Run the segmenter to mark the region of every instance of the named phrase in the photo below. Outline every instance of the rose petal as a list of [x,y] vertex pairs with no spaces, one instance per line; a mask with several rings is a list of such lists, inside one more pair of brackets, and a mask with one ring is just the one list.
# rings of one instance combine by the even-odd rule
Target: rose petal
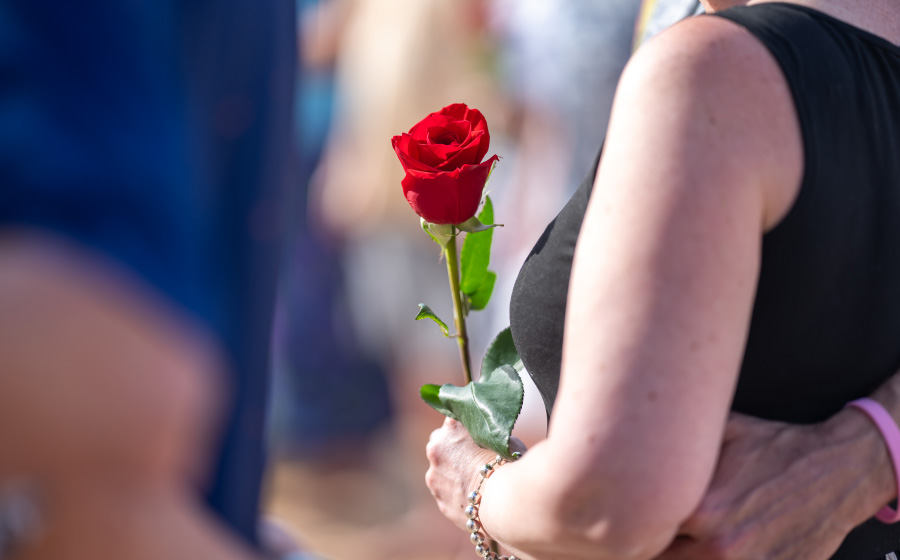
[[392,145],[405,171],[416,170],[426,172],[438,172],[436,168],[420,161],[419,147],[408,134],[404,134],[392,137]]
[[474,216],[480,203],[484,186],[493,164],[499,159],[496,155],[477,165],[464,165],[457,169],[447,172],[425,172],[409,168],[402,182],[403,191],[408,202],[415,212],[428,222],[439,224],[459,224]]
[[471,124],[469,135],[471,139],[483,131],[483,137],[480,141],[479,151],[472,157],[472,161],[481,161],[485,156],[489,150],[490,136],[488,129],[487,122],[482,113],[476,109],[470,108],[463,104],[453,104],[441,110],[439,113],[444,114],[451,118],[457,118],[464,119]]
[[[419,155],[417,159],[422,162],[427,164],[437,169],[444,165],[449,159],[454,158],[460,150],[460,145],[424,144],[418,144],[417,147]],[[453,165],[454,168],[460,165]]]
[[435,127],[440,128],[445,128],[451,125],[456,119],[436,113],[432,113],[411,128],[409,133],[415,140],[423,143],[428,142],[428,130]]
[[465,142],[469,136],[472,124],[467,121],[454,121],[445,126],[433,126],[428,128],[428,143],[446,145],[457,145]]
[[451,104],[440,111],[436,114],[447,116],[455,120],[464,120],[472,123],[472,131],[481,130],[487,131],[487,122],[483,115],[479,110],[469,107],[464,104]]
[[470,122],[474,122],[477,119],[476,114],[480,116],[482,114],[474,109],[470,109],[465,103],[455,103],[442,108],[437,114],[449,117],[455,120],[465,120]]
[[433,166],[443,171],[448,171],[464,165],[475,165],[481,162],[487,149],[486,135],[483,131],[479,131],[476,135],[472,136],[461,146],[457,147],[456,153],[452,154],[448,154],[444,161]]
[[466,135],[461,135],[456,131],[449,128],[437,127],[431,127],[428,131],[426,144],[432,145],[431,144],[447,146],[453,146],[458,145],[465,141],[467,137]]
[[[489,149],[490,138],[486,120],[480,111],[468,107],[464,104],[456,103],[447,106],[437,112],[430,114],[410,129],[409,135],[421,145],[429,143],[429,129],[450,127],[455,123],[467,123],[468,131],[465,141],[461,138],[460,145],[468,146],[473,137],[480,138],[478,149],[474,154],[468,149],[465,156],[457,159],[456,163],[448,165],[439,163],[426,157],[429,161],[428,165],[435,166],[440,165],[444,169],[448,170],[460,164],[475,164],[483,159]],[[448,158],[453,157],[450,153],[446,153]]]

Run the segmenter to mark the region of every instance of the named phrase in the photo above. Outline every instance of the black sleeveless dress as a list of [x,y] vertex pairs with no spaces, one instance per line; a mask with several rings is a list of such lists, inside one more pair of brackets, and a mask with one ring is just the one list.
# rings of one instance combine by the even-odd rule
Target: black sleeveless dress
[[[900,46],[809,8],[786,3],[767,3],[715,13],[748,29],[774,55],[790,87],[801,127],[805,158],[804,178],[798,198],[785,219],[764,237],[761,269],[745,353],[732,409],[758,417],[795,423],[814,423],[828,418],[854,398],[866,396],[900,368]],[[526,367],[541,392],[549,416],[559,381],[566,294],[574,249],[596,171],[596,162],[587,179],[544,233],[522,267],[513,292],[510,311],[513,338]],[[879,560],[900,548],[900,524],[890,526],[871,520],[850,534],[834,558],[842,560]]]

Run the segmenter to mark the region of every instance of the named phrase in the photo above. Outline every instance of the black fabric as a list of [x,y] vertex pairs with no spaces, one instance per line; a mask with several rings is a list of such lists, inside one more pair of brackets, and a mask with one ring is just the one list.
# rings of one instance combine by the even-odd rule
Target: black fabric
[[[869,394],[900,367],[900,48],[881,38],[809,8],[785,3],[767,3],[716,13],[746,28],[768,49],[782,69],[793,96],[804,142],[805,170],[799,197],[785,219],[764,237],[761,270],[744,358],[732,409],[763,418],[798,423],[820,422],[836,412],[848,401]],[[543,396],[549,416],[559,380],[566,295],[574,246],[596,173],[596,165],[578,191],[544,233],[523,266],[515,286],[510,307],[512,334],[524,363]],[[872,521],[851,533],[834,559],[873,560],[900,548],[900,528]]]

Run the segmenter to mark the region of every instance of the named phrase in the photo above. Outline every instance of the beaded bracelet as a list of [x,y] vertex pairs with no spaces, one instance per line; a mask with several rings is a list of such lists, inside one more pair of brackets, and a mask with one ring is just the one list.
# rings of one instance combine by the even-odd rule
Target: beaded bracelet
[[[482,466],[479,471],[481,478],[475,490],[468,495],[468,501],[470,505],[466,507],[465,514],[468,519],[466,523],[466,528],[470,533],[470,540],[475,546],[475,551],[478,556],[487,560],[520,560],[515,556],[500,556],[491,550],[485,539],[486,535],[482,527],[479,517],[479,506],[481,499],[480,490],[485,480],[493,474],[494,467],[509,461],[498,454],[493,461]],[[512,455],[514,461],[521,457],[521,453],[515,451]]]

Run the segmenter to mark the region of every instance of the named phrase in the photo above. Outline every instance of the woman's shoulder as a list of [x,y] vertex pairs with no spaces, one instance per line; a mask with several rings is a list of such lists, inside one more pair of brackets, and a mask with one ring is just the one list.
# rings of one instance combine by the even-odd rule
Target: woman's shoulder
[[729,19],[718,17],[701,16],[685,19],[645,43],[637,50],[626,68],[626,72],[635,73],[637,69],[653,72],[658,78],[672,78],[697,77],[704,78],[703,82],[682,83],[686,86],[694,85],[700,87],[708,84],[707,79],[721,82],[731,77],[744,75],[748,72],[760,73],[768,69],[761,62],[766,54],[766,50],[759,40],[744,27]]
[[630,128],[629,122],[650,114],[657,123],[657,135],[672,134],[671,142],[689,142],[694,149],[686,150],[679,164],[701,174],[716,162],[728,162],[728,176],[748,179],[764,190],[767,207],[765,225],[769,229],[786,214],[796,196],[802,176],[803,148],[791,90],[779,65],[765,46],[745,28],[729,20],[717,17],[695,17],[682,22],[644,44],[634,55],[623,73],[614,106],[612,121],[620,120],[619,130]]
[[773,90],[785,85],[783,73],[767,48],[746,28],[726,18],[701,16],[684,20],[647,42],[636,51],[624,70],[619,89],[638,88],[648,96],[669,99],[683,95],[689,103],[687,109],[703,105],[743,111],[756,105],[765,105],[773,96]]
[[[876,23],[851,11],[845,19],[809,6],[787,2],[764,2],[747,6],[739,6],[718,12],[685,19],[644,44],[633,57],[634,64],[657,64],[675,72],[693,71],[716,74],[724,79],[746,75],[745,80],[759,77],[766,69],[774,70],[777,77],[791,79],[795,73],[805,72],[804,79],[810,79],[809,72],[830,76],[835,67],[853,66],[862,52],[870,50],[879,58],[900,58],[900,47],[890,41],[899,37],[894,30],[891,40],[875,32],[885,31]],[[900,15],[891,14],[886,20],[900,19]]]

